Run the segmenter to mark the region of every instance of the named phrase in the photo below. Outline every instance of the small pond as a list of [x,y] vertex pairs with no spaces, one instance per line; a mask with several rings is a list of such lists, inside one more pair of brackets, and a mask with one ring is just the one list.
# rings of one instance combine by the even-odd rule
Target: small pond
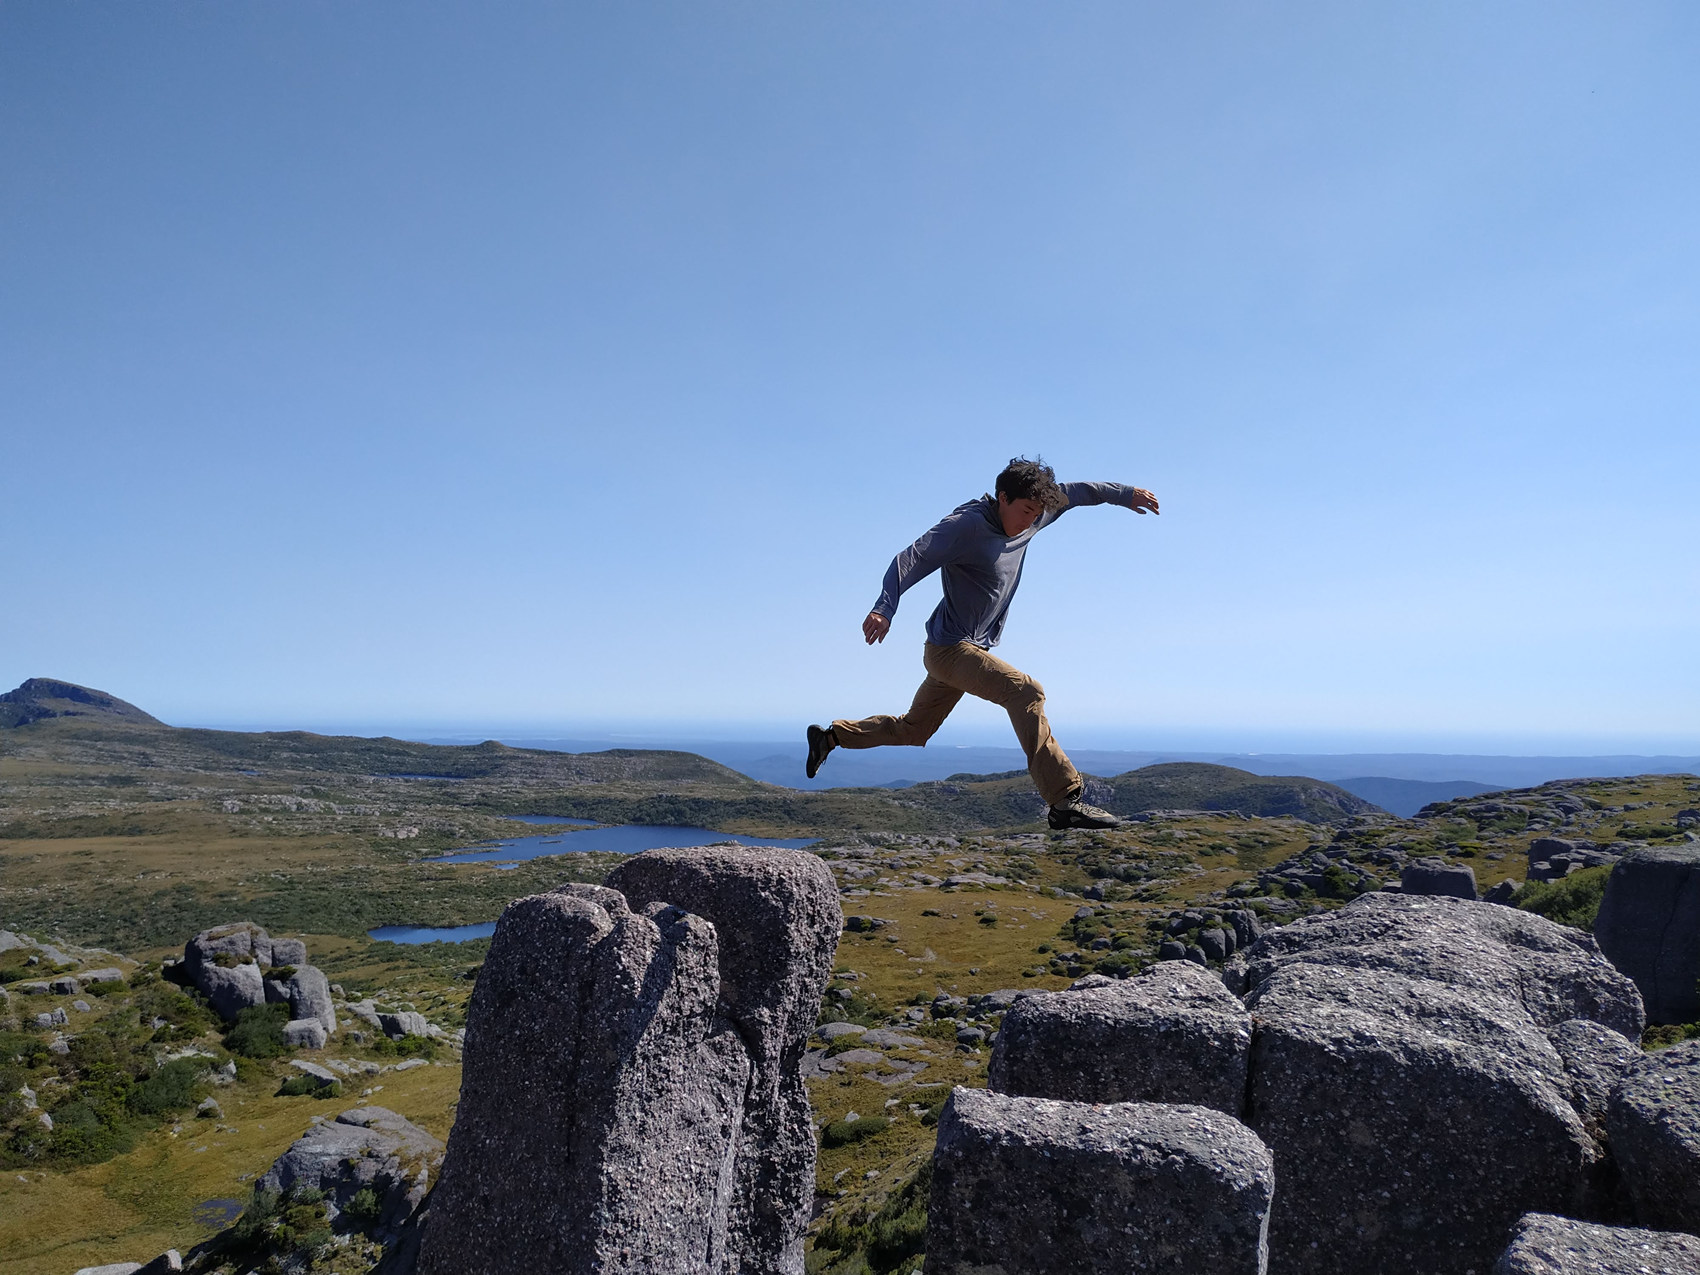
[[[485,863],[511,870],[518,861],[568,853],[594,851],[634,854],[648,849],[698,846],[730,841],[740,845],[800,848],[816,843],[814,838],[780,839],[736,836],[696,827],[634,825],[599,827],[584,821],[551,816],[509,816],[521,822],[562,827],[562,832],[502,841],[492,846],[470,849],[423,861],[450,864]],[[457,942],[492,936],[496,922],[490,922],[452,927],[386,926],[367,931],[373,940],[412,944],[442,941]]]

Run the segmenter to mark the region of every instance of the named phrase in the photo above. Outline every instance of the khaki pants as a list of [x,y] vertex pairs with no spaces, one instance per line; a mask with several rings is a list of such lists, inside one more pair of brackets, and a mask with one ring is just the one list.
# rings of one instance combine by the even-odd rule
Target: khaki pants
[[924,746],[966,693],[1006,708],[1029,764],[1029,772],[1040,795],[1051,806],[1065,805],[1082,791],[1083,781],[1052,735],[1044,714],[1044,694],[1039,682],[971,643],[943,646],[928,643],[924,647],[924,663],[928,676],[918,690],[908,711],[902,716],[880,715],[856,721],[838,720],[831,723],[837,745],[854,750],[887,745]]

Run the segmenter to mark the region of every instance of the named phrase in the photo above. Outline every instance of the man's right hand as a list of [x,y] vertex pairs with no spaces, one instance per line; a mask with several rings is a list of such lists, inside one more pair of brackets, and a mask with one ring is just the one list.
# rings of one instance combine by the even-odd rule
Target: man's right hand
[[889,630],[891,622],[889,618],[877,612],[870,612],[863,622],[862,629],[867,644],[871,645],[883,641]]

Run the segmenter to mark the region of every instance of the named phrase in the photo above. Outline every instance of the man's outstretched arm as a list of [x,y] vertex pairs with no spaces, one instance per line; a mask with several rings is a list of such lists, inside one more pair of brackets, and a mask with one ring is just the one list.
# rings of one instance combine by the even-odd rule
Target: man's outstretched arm
[[1077,505],[1115,504],[1142,515],[1147,512],[1160,514],[1157,498],[1149,490],[1111,482],[1069,482],[1059,484],[1069,503],[1057,515]]
[[879,597],[862,624],[862,631],[866,642],[871,645],[884,640],[897,609],[900,597],[905,591],[950,560],[953,540],[947,521],[936,526],[894,557],[884,577]]

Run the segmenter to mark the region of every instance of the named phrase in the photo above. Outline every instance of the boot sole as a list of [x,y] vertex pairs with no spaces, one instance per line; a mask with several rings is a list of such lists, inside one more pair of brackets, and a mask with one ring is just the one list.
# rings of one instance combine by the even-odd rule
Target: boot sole
[[[812,779],[816,777],[821,765],[832,750],[832,745],[826,742],[827,731],[811,724],[807,731],[808,753],[806,764],[806,777]],[[826,743],[825,748],[820,746]]]

